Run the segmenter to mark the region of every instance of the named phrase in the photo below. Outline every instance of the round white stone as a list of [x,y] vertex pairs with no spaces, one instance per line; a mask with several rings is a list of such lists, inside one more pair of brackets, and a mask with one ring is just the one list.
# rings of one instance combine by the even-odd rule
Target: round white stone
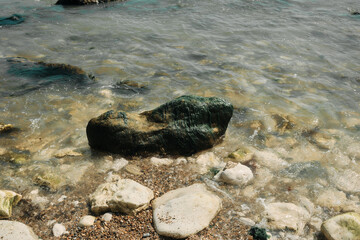
[[83,216],[80,220],[78,225],[81,227],[83,227],[92,226],[94,223],[96,218],[95,217],[90,215],[85,215],[87,216]]

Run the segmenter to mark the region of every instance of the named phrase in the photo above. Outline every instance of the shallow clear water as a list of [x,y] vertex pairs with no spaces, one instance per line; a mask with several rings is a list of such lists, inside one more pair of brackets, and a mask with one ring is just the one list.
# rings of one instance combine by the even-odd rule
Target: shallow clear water
[[[234,104],[235,111],[224,142],[213,150],[222,157],[244,145],[272,151],[290,163],[317,161],[329,172],[339,172],[351,169],[360,174],[359,160],[353,157],[350,146],[356,150],[360,139],[360,16],[351,16],[347,8],[360,9],[359,1],[314,0],[310,1],[260,0],[252,1],[223,0],[219,1],[131,0],[121,3],[81,7],[70,7],[54,6],[54,1],[14,1],[4,0],[0,9],[0,16],[8,16],[15,13],[26,16],[24,24],[0,28],[0,93],[0,122],[12,124],[21,130],[0,139],[0,147],[27,155],[30,160],[19,168],[3,160],[1,164],[0,188],[9,188],[19,191],[34,187],[32,177],[44,168],[58,171],[63,164],[54,156],[59,149],[71,147],[83,154],[83,158],[71,166],[75,168],[86,163],[92,154],[87,144],[85,129],[88,120],[112,108],[138,112],[150,109],[176,97],[186,94],[224,97]],[[10,74],[7,57],[23,57],[36,61],[72,64],[97,77],[95,83],[79,87],[72,84],[50,84],[24,94],[11,95],[18,88],[39,84],[39,79],[28,79]],[[336,188],[330,179],[314,187],[314,178],[294,179],[294,185],[300,190],[290,193],[277,189],[290,178],[269,167],[262,166],[277,178],[258,188],[261,193],[253,198],[274,198],[278,201],[289,201],[301,193],[316,203],[316,189]],[[324,149],[305,138],[303,132],[316,127],[334,141],[330,149]],[[112,87],[116,82],[130,80],[148,86],[149,92],[121,92]],[[273,118],[275,114],[290,116],[296,124],[296,129],[283,132],[277,130]],[[257,119],[264,126],[258,129],[249,127]],[[359,197],[359,192],[346,192],[348,197]],[[30,169],[30,174],[24,174],[25,169]],[[344,161],[337,160],[345,157],[349,159]],[[254,216],[262,215],[255,211]],[[289,139],[296,141],[294,145]]]

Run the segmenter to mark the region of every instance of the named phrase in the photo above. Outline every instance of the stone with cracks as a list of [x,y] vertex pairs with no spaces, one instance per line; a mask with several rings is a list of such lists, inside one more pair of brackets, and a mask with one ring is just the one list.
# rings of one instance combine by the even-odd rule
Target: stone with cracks
[[111,110],[97,117],[90,120],[86,128],[89,145],[94,149],[127,155],[145,155],[158,153],[164,155],[189,155],[202,150],[210,148],[224,135],[233,112],[233,106],[228,102],[220,98],[214,97],[209,98],[194,96],[182,96],[162,105],[155,109],[138,114],[119,112]]
[[153,218],[155,228],[158,234],[168,237],[180,239],[181,238],[185,238],[202,230],[208,226],[212,220],[221,209],[221,199],[217,196],[207,190],[204,184],[195,184],[188,187],[177,189],[166,193],[153,201]]

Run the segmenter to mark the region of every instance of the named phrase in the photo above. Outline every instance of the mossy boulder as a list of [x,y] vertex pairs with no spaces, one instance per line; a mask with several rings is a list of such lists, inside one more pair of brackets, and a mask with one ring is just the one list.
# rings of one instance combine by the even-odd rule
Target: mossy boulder
[[328,240],[342,240],[346,239],[351,240],[356,240],[360,239],[360,215],[354,212],[349,212],[351,213],[347,213],[339,215],[338,215],[329,219],[322,224],[321,229],[322,232]]
[[58,0],[56,3],[56,5],[82,5],[95,4],[111,2],[116,1],[126,1],[124,0]]
[[0,26],[5,26],[16,25],[21,23],[25,21],[24,17],[18,14],[14,14],[9,17],[1,17],[0,20]]
[[0,190],[0,219],[3,218],[7,218],[11,217],[12,211],[12,207],[14,206],[21,200],[22,196],[12,191],[4,190]]
[[220,98],[214,97],[209,98],[187,95],[175,99],[169,102],[164,104],[153,110],[137,114],[113,111],[109,111],[96,118],[91,119],[86,128],[89,145],[94,149],[127,155],[147,155],[157,153],[163,155],[189,155],[202,150],[210,148],[224,135],[233,113],[233,106],[228,102]]

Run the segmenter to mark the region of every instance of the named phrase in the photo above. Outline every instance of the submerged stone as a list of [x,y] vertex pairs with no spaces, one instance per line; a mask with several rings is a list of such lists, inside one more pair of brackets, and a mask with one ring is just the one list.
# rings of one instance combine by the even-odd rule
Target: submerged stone
[[12,191],[4,190],[0,190],[0,219],[3,218],[7,218],[11,217],[12,211],[12,207],[14,206],[21,200],[22,196]]
[[110,2],[117,1],[121,2],[126,0],[58,0],[56,3],[56,5],[83,5],[94,4],[105,3]]
[[85,84],[93,81],[92,77],[86,74],[81,68],[66,64],[56,63],[34,62],[24,58],[15,58],[7,58],[7,63],[9,66],[6,73],[17,78],[15,82],[10,76],[9,81],[5,82],[3,88],[0,93],[0,95],[9,96],[17,96],[54,84],[62,84],[67,83],[72,85],[72,87],[78,88]]
[[13,14],[12,16],[8,17],[6,17],[0,18],[0,26],[3,26],[16,25],[21,23],[25,21],[24,17],[18,14]]
[[298,179],[298,178],[307,179],[312,179],[319,178],[326,179],[328,176],[326,169],[322,167],[320,162],[316,161],[311,161],[313,162],[300,162],[292,164],[288,167],[279,172],[281,173],[280,174],[285,176],[288,177]]
[[328,240],[356,240],[360,239],[360,215],[356,213],[352,212],[348,213],[347,213],[339,215],[329,219],[329,220],[325,221],[321,227],[321,230]]
[[109,111],[96,118],[91,119],[86,128],[89,144],[92,148],[104,151],[129,155],[144,155],[157,153],[167,155],[189,155],[202,150],[210,148],[224,135],[233,112],[233,106],[228,102],[220,98],[214,97],[209,98],[194,96],[182,96],[160,106],[153,110],[144,112],[140,114],[134,114],[123,112]]
[[13,130],[14,128],[12,124],[1,124],[0,122],[0,134],[8,133],[9,132]]

